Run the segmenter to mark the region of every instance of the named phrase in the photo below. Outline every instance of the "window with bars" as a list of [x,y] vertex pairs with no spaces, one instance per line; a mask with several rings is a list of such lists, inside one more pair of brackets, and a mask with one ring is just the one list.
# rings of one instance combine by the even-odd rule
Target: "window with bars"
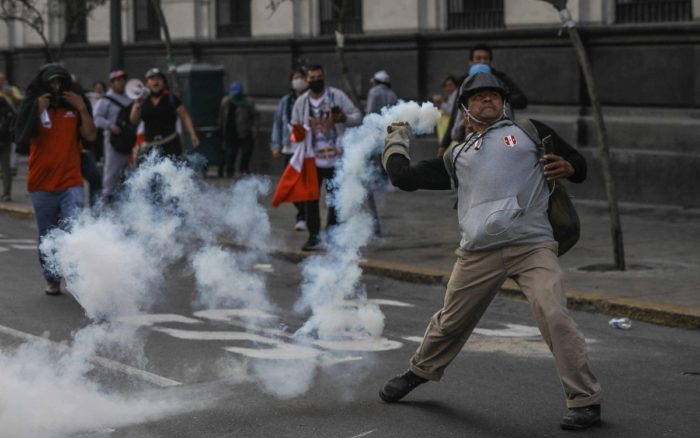
[[333,35],[338,28],[345,34],[358,33],[362,33],[362,0],[319,0],[320,12],[320,35]]
[[[161,34],[160,23],[158,19],[157,13],[150,0],[134,0],[135,37],[135,40],[139,41],[160,40],[161,38]],[[160,0],[156,1],[160,4]]]
[[640,23],[663,22],[692,21],[692,0],[616,0],[615,17],[615,23]]
[[86,0],[74,0],[65,2],[63,11],[66,31],[65,40],[66,43],[83,43],[87,41],[87,19]]
[[243,37],[251,35],[251,13],[250,0],[217,0],[216,7],[217,33],[217,37]]
[[499,28],[504,27],[504,15],[503,0],[447,0],[447,30],[462,29],[476,29]]

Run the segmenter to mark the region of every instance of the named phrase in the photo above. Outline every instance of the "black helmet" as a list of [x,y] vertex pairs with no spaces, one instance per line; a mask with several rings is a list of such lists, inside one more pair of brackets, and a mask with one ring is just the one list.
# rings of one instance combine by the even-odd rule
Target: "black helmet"
[[483,90],[492,90],[498,92],[504,99],[507,97],[508,93],[506,86],[499,78],[492,74],[481,72],[469,76],[464,80],[459,90],[459,101],[464,102],[472,95]]
[[60,92],[64,92],[71,89],[72,79],[69,72],[61,65],[56,63],[47,64],[41,67],[39,76],[44,89],[51,90],[50,84],[54,79],[58,79],[60,82]]

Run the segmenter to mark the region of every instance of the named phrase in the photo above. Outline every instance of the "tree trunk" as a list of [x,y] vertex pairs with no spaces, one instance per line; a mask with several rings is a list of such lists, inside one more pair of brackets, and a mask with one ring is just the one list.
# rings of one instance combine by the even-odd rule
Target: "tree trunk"
[[542,0],[551,4],[559,11],[562,22],[572,41],[586,84],[595,123],[600,158],[611,222],[611,234],[614,254],[615,266],[618,270],[626,270],[623,240],[616,195],[615,186],[610,167],[610,157],[605,126],[601,108],[597,93],[589,60],[582,41],[569,11],[566,7],[567,0]]
[[172,44],[168,25],[159,3],[158,0],[151,0],[151,3],[155,11],[164,34],[166,50],[166,62],[168,66],[168,71],[169,87],[173,93],[177,94],[177,83],[175,75],[175,70],[176,68],[174,59],[172,53]]

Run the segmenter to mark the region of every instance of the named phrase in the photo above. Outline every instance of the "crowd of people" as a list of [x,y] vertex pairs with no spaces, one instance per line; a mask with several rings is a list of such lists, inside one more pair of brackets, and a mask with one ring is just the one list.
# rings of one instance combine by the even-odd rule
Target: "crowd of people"
[[[587,361],[585,339],[564,306],[556,242],[547,215],[548,185],[564,178],[579,184],[586,178],[586,160],[547,125],[537,121],[516,120],[515,111],[527,107],[527,97],[510,76],[492,66],[493,52],[487,44],[473,46],[463,72],[445,77],[440,85],[443,92],[431,98],[442,114],[437,131],[437,158],[412,164],[409,150],[413,141],[410,127],[401,122],[389,126],[384,149],[375,161],[394,186],[409,191],[420,189],[456,190],[458,224],[462,237],[442,308],[431,319],[422,342],[411,359],[406,372],[385,382],[378,395],[387,403],[398,402],[421,384],[441,378],[448,365],[454,360],[504,281],[510,277],[519,284],[531,305],[538,326],[554,358],[569,409],[560,424],[563,429],[584,429],[600,422],[601,388]],[[152,150],[178,161],[184,152],[178,124],[185,130],[193,147],[200,145],[197,133],[183,101],[170,90],[167,76],[155,67],[146,72],[144,89],[137,95],[126,94],[127,71],[117,69],[109,74],[110,90],[100,81],[87,93],[63,66],[52,64],[43,66],[24,93],[6,83],[4,74],[0,74],[0,113],[14,118],[14,146],[18,153],[29,155],[28,190],[37,221],[39,239],[84,208],[83,179],[91,185],[88,201],[94,205],[110,204],[131,165],[137,166]],[[345,129],[361,124],[365,114],[378,113],[399,101],[387,70],[377,71],[372,77],[364,112],[344,91],[329,84],[323,65],[315,64],[290,72],[289,91],[279,100],[273,119],[270,143],[271,155],[288,165],[304,142],[295,137],[302,131],[313,152],[318,190],[325,189],[327,211],[324,231],[319,197],[295,202],[294,229],[309,232],[303,251],[323,250],[325,234],[339,222],[332,198],[336,187],[332,182],[343,152],[342,141]],[[218,118],[224,156],[218,175],[229,177],[249,173],[259,119],[257,108],[239,81],[232,81],[221,101]],[[0,131],[0,159],[3,175],[3,201],[10,201],[12,140]],[[40,253],[47,295],[61,294],[61,280],[48,270]],[[373,187],[368,187],[368,203],[379,235],[379,217],[372,193]],[[542,151],[542,138],[553,139],[553,151]],[[135,142],[138,125],[143,139]],[[95,162],[103,160],[101,174]]]

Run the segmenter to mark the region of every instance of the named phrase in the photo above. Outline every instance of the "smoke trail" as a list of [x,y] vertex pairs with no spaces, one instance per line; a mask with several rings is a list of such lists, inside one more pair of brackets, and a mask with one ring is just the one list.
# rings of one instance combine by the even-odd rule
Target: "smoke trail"
[[[367,189],[376,170],[370,164],[372,156],[381,151],[386,133],[386,127],[395,122],[408,122],[415,134],[426,134],[432,131],[440,116],[436,107],[429,103],[420,105],[415,102],[401,102],[393,107],[383,109],[382,113],[368,115],[361,126],[347,130],[342,140],[344,153],[334,181],[337,187],[333,202],[339,216],[339,224],[331,235],[330,246],[325,254],[308,258],[303,267],[302,296],[295,307],[297,311],[310,310],[312,316],[296,334],[326,340],[349,338],[378,338],[383,331],[384,317],[378,306],[366,303],[366,293],[359,283],[361,269],[359,265],[360,251],[372,237],[372,218],[362,209],[367,196]],[[359,304],[349,305],[348,300],[359,298]]]
[[[199,295],[193,305],[198,307],[235,306],[268,309],[272,306],[266,297],[264,281],[250,271],[251,265],[264,256],[263,245],[268,242],[271,230],[267,213],[258,200],[269,191],[269,180],[251,177],[225,188],[206,187],[190,167],[152,155],[126,181],[122,195],[111,208],[96,218],[86,214],[75,220],[67,230],[55,230],[43,239],[40,247],[52,269],[66,280],[67,289],[77,300],[94,323],[75,332],[66,350],[54,351],[43,345],[31,342],[24,344],[14,353],[0,352],[0,364],[4,372],[0,379],[0,436],[54,437],[144,421],[203,407],[189,398],[173,399],[159,392],[148,397],[114,394],[87,378],[92,369],[91,358],[103,354],[143,366],[147,365],[144,352],[143,332],[127,325],[109,323],[122,317],[148,311],[163,292],[164,274],[175,263],[188,258],[198,284]],[[231,254],[212,244],[220,237],[233,239],[237,243],[253,250]]]

